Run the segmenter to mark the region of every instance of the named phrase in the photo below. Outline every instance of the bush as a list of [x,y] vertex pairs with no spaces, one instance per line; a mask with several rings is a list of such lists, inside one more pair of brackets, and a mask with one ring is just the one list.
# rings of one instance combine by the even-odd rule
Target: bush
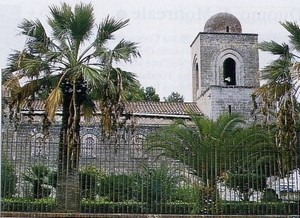
[[1,168],[1,197],[9,198],[13,196],[15,194],[16,188],[17,178],[15,170],[15,168],[6,157],[2,157]]
[[222,209],[223,214],[238,215],[266,215],[264,214],[271,215],[285,215],[287,214],[294,215],[298,214],[298,207],[299,207],[298,203],[293,203],[273,202],[269,203],[259,202],[225,202],[223,203],[222,204]]
[[133,189],[133,182],[136,175],[134,174],[128,174],[130,175],[123,174],[117,175],[111,174],[101,179],[99,194],[101,197],[105,197],[108,201],[117,202],[121,202],[131,200],[134,198]]
[[98,201],[82,200],[81,203],[81,212],[86,213],[143,213],[144,209],[143,208],[143,204],[139,202],[130,201],[124,202],[113,202],[100,200]]
[[275,190],[269,188],[265,190],[264,190],[262,198],[263,203],[264,202],[277,202],[281,200],[278,198],[278,194],[276,194]]
[[80,186],[81,198],[89,199],[91,200],[95,200],[97,194],[97,190],[99,189],[100,182],[104,175],[101,171],[94,166],[89,166],[82,168],[79,172],[80,182]]
[[149,211],[149,213],[155,213],[161,209],[156,205],[160,205],[164,202],[168,202],[172,200],[172,195],[176,189],[179,182],[179,177],[175,172],[171,173],[166,165],[163,164],[160,168],[155,169],[151,168],[144,168],[143,172],[139,173],[136,177],[134,181],[134,185],[133,189],[136,200],[143,203],[147,203]]
[[29,168],[25,174],[23,174],[23,177],[25,181],[29,182],[32,186],[32,197],[38,199],[45,198],[49,197],[49,196],[51,192],[51,187],[56,187],[57,181],[57,173],[54,171],[50,170],[47,166],[40,164],[33,166]]
[[5,211],[25,212],[52,212],[55,206],[55,200],[51,198],[41,199],[34,199],[36,200],[25,198],[15,198],[13,199],[2,199],[2,210]]

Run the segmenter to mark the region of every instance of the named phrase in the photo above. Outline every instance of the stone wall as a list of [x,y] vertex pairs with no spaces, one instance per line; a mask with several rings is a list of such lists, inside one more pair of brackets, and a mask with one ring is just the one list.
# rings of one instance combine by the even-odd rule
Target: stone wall
[[[258,72],[259,65],[257,44],[258,38],[258,34],[240,34],[218,33],[212,33],[200,32],[191,46],[193,58],[193,65],[198,64],[199,74],[199,81],[195,81],[197,77],[194,69],[193,72],[193,100],[196,101],[198,106],[203,113],[210,118],[215,119],[221,114],[229,111],[242,114],[246,119],[251,120],[252,100],[251,95],[255,87],[259,87]],[[228,86],[224,80],[224,71],[223,67],[224,61],[228,58],[234,59],[235,65],[236,84]],[[199,83],[199,89],[197,90],[197,83]]]

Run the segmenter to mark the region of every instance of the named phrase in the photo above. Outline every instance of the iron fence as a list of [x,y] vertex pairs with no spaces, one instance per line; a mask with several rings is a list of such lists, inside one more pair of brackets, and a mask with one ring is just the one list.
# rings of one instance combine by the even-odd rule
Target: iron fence
[[[294,215],[299,213],[300,190],[300,173],[296,161],[290,174],[279,177],[278,172],[278,167],[272,153],[262,150],[254,154],[240,148],[233,152],[223,161],[221,156],[217,155],[214,149],[206,154],[207,159],[194,159],[207,168],[195,173],[189,166],[190,161],[180,161],[160,155],[162,150],[148,150],[145,140],[146,132],[153,132],[156,128],[141,129],[136,132],[126,131],[115,140],[107,141],[99,140],[99,136],[93,127],[83,129],[79,176],[80,189],[80,207],[77,212],[86,213],[123,213],[186,214],[228,214],[232,215],[251,214],[275,214]],[[8,129],[2,129],[2,173],[1,177],[2,211],[10,211],[55,212],[57,172],[57,151],[58,147],[55,127],[48,138],[44,138],[42,134],[33,127],[23,127],[18,132]],[[223,167],[216,167],[216,163],[224,161]],[[187,158],[193,159],[192,155],[186,154]]]

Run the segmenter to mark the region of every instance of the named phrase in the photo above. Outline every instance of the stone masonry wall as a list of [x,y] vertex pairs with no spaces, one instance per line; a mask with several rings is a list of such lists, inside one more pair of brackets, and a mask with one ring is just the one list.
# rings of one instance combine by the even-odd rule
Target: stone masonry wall
[[222,86],[224,87],[218,86],[211,86],[211,97],[212,101],[211,104],[212,112],[212,116],[211,118],[215,120],[220,115],[224,113],[229,113],[229,108],[230,106],[231,113],[237,113],[243,116],[246,120],[251,121],[252,119],[253,102],[252,101],[251,95],[253,92],[253,88],[249,87],[234,87]]

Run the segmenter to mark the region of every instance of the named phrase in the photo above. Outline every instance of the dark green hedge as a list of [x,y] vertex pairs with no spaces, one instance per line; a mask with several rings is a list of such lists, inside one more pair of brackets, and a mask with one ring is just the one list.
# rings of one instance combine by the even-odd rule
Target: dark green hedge
[[[83,200],[82,199],[81,204],[80,212],[85,213],[144,213],[167,214],[193,214],[194,204],[182,202],[175,202],[160,204],[154,204],[148,205],[145,203],[131,201],[125,202],[108,202],[103,200],[99,201]],[[274,214],[279,215],[295,215],[299,213],[299,203],[291,203],[273,202],[269,203],[241,202],[224,202],[220,204],[220,213],[224,215],[262,215],[266,214],[270,215]],[[52,212],[55,206],[55,202],[54,199],[31,199],[18,198],[14,199],[2,199],[2,211],[28,212]]]
[[291,215],[295,215],[299,213],[299,205],[298,203],[294,203],[272,202],[263,202],[259,203],[253,202],[229,202],[227,203],[222,203],[222,210],[223,214],[238,215],[248,214],[249,215],[261,215],[268,214],[287,215],[287,214]]
[[44,199],[35,199],[19,198],[16,198],[12,199],[2,199],[1,206],[2,204],[2,210],[5,211],[25,212],[52,212],[55,206],[55,200],[50,198]]

